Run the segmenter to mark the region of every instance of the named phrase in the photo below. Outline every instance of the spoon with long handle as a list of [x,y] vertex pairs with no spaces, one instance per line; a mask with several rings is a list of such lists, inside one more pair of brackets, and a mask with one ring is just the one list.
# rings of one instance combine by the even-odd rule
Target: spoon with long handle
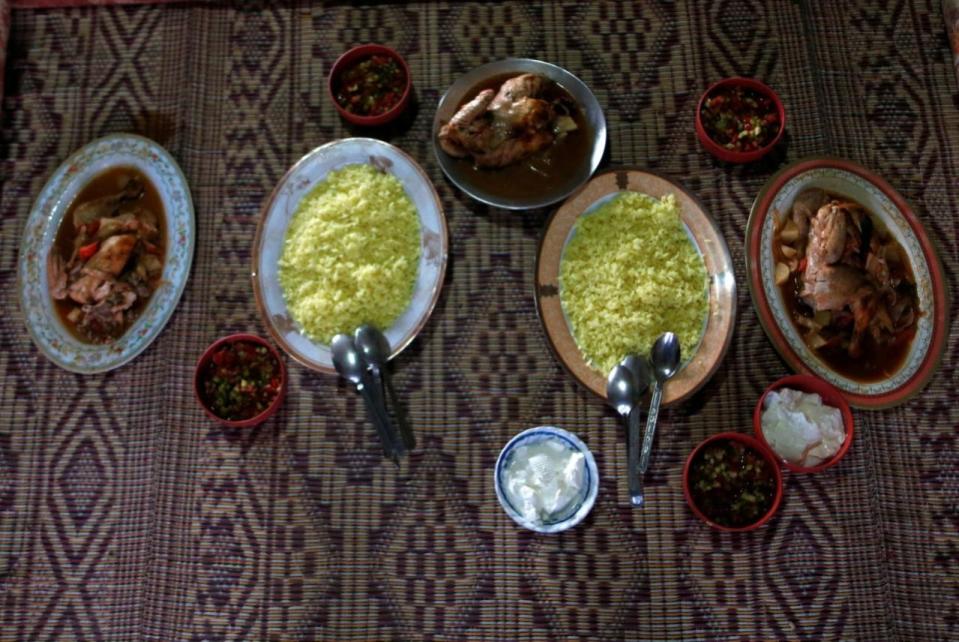
[[385,455],[398,464],[398,458],[392,444],[390,422],[385,407],[379,405],[378,399],[373,390],[374,384],[360,353],[357,349],[351,336],[344,334],[337,334],[331,342],[331,350],[335,369],[343,378],[352,383],[365,402],[367,412],[378,433]]
[[653,377],[653,392],[640,456],[639,469],[641,474],[645,473],[648,469],[655,431],[665,382],[676,373],[680,364],[681,352],[679,341],[674,333],[668,332],[659,336],[651,348],[650,361]]
[[372,325],[364,324],[357,328],[354,334],[354,342],[362,357],[369,367],[374,380],[374,391],[380,396],[383,406],[386,406],[385,392],[388,392],[395,411],[395,416],[399,429],[391,434],[392,443],[397,454],[403,455],[407,449],[412,449],[415,445],[415,439],[402,411],[397,394],[388,375],[386,365],[390,355],[390,347],[389,342],[383,333]]
[[646,381],[639,381],[633,370],[620,363],[612,369],[607,380],[607,401],[622,417],[627,426],[627,479],[631,502],[635,505],[641,505],[643,501],[642,477],[639,473],[639,420],[640,416],[639,402],[647,386]]
[[645,356],[630,354],[623,358],[619,364],[631,370],[639,387],[635,412],[630,415],[629,434],[629,451],[632,463],[630,465],[632,471],[635,467],[636,487],[640,489],[638,493],[631,493],[631,501],[634,506],[641,506],[644,502],[644,493],[642,489],[642,472],[640,466],[640,448],[639,427],[641,420],[640,399],[646,392],[653,377],[649,361]]

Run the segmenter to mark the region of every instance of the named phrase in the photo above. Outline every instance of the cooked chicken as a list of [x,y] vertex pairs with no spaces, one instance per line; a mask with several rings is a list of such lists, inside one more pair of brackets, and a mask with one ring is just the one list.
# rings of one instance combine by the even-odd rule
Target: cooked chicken
[[93,180],[108,183],[108,189],[120,184],[125,185],[119,191],[81,203],[61,225],[61,230],[48,258],[48,281],[52,299],[69,303],[71,307],[62,310],[64,319],[73,325],[80,336],[96,343],[105,342],[120,335],[137,313],[136,304],[150,297],[162,276],[162,241],[159,217],[142,204],[146,188],[146,180],[121,169],[118,175],[109,173]]
[[496,92],[487,88],[460,108],[449,122],[442,127],[438,136],[440,146],[449,155],[459,158],[473,156],[477,166],[491,168],[507,166],[531,155],[553,143],[558,137],[576,129],[575,121],[565,113],[559,114],[553,104],[540,97],[551,82],[542,76],[531,74],[523,74],[506,80]]
[[516,103],[526,98],[540,96],[548,81],[544,77],[534,74],[527,73],[509,79],[504,82],[489,106],[490,110],[499,117],[509,121],[508,114]]
[[550,145],[553,141],[552,133],[542,131],[531,134],[523,138],[513,138],[494,148],[489,151],[473,156],[477,166],[492,168],[508,166],[518,159],[534,153]]
[[69,297],[76,302],[82,304],[88,304],[104,300],[110,293],[114,283],[111,275],[98,271],[89,270],[69,287]]
[[856,269],[843,265],[825,265],[814,271],[807,269],[804,274],[802,296],[814,311],[838,311],[871,294],[873,290],[862,273]]
[[134,202],[142,198],[145,189],[143,183],[135,177],[130,177],[121,191],[111,195],[106,196],[80,204],[74,211],[73,216],[74,225],[78,228],[82,225],[100,218],[115,216],[123,205]]
[[57,253],[54,252],[49,255],[47,264],[48,276],[48,282],[52,298],[56,300],[64,300],[67,296],[67,289],[68,277],[63,260]]
[[[906,281],[908,273],[900,261],[899,248],[894,240],[880,236],[873,221],[861,206],[856,203],[831,198],[820,190],[808,190],[797,196],[792,208],[790,223],[796,225],[789,237],[785,233],[781,256],[790,257],[799,280],[799,296],[815,315],[793,319],[807,331],[814,348],[840,342],[848,355],[857,359],[862,353],[864,338],[868,336],[878,345],[888,341],[893,334],[909,328],[915,321],[914,284]],[[829,341],[819,334],[826,330]]]
[[141,224],[134,214],[130,213],[126,213],[115,217],[102,219],[97,231],[96,238],[100,240],[104,240],[113,235],[125,233],[134,233],[139,229]]
[[458,110],[449,123],[442,127],[439,136],[440,146],[450,155],[456,157],[465,157],[470,155],[469,148],[470,143],[480,134],[489,127],[489,123],[480,118],[486,111],[495,94],[491,88],[482,91],[473,99]]
[[85,266],[85,271],[99,271],[118,277],[129,260],[137,243],[137,236],[130,234],[122,234],[109,237],[103,241],[98,251],[89,260]]

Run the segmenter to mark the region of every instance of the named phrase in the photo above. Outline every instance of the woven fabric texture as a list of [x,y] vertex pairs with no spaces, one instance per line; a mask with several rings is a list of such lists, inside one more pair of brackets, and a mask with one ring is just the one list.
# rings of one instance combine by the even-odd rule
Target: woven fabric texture
[[[0,640],[667,640],[959,640],[959,346],[953,331],[938,375],[921,396],[893,410],[856,413],[856,442],[841,465],[815,476],[787,475],[782,511],[767,528],[741,535],[714,533],[692,516],[682,497],[680,473],[689,449],[711,433],[751,430],[751,413],[762,388],[787,372],[756,320],[746,286],[742,239],[752,199],[778,165],[815,153],[850,158],[881,174],[912,203],[938,247],[951,285],[959,273],[959,96],[939,0],[648,2],[199,3],[13,11],[8,52],[0,160]],[[676,177],[698,195],[722,229],[736,264],[739,318],[732,349],[714,380],[690,402],[663,414],[646,486],[650,504],[637,511],[627,501],[624,434],[616,416],[566,375],[548,349],[533,304],[533,263],[547,210],[513,213],[480,206],[451,186],[438,169],[429,140],[437,99],[457,76],[478,64],[509,56],[535,57],[562,65],[588,82],[607,111],[610,165],[640,165]],[[290,364],[291,391],[278,416],[256,430],[236,436],[211,425],[194,401],[190,380],[196,358],[213,339],[238,330],[266,334],[253,305],[249,256],[260,206],[289,165],[321,143],[352,134],[327,98],[325,78],[337,54],[364,41],[387,43],[407,57],[418,102],[410,126],[379,133],[417,158],[435,182],[451,226],[450,264],[442,297],[425,331],[392,366],[418,436],[418,449],[398,468],[383,460],[359,398],[341,383]],[[31,344],[17,305],[16,268],[19,239],[33,200],[58,164],[83,143],[110,132],[143,133],[171,150],[191,183],[197,214],[197,246],[192,276],[176,313],[157,341],[133,363],[103,376],[76,376],[51,365]],[[603,480],[596,508],[583,525],[558,536],[537,536],[516,527],[498,506],[491,481],[493,464],[502,445],[524,427],[555,424],[579,434],[595,453]],[[698,146],[693,128],[694,103],[709,82],[730,75],[757,76],[778,89],[789,113],[787,139],[780,159],[754,166],[722,166]]]

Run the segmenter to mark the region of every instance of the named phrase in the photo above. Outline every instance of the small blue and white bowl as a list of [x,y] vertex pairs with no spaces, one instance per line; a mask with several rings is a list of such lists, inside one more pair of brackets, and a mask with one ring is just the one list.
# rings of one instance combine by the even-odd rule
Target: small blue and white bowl
[[[598,469],[593,455],[584,442],[575,435],[561,428],[550,426],[541,426],[527,429],[513,437],[502,450],[497,460],[494,470],[494,485],[497,497],[505,512],[520,526],[539,533],[556,533],[567,530],[580,523],[593,508],[599,489],[599,480]],[[529,520],[512,505],[505,490],[506,481],[504,478],[505,470],[515,449],[520,446],[532,444],[541,440],[559,440],[569,448],[583,454],[585,466],[584,484],[578,501],[574,502],[564,514],[554,521],[546,522]]]

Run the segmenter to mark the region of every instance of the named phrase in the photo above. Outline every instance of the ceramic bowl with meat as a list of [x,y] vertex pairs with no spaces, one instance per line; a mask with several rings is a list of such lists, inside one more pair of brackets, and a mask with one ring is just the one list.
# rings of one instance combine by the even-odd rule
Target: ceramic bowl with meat
[[478,67],[457,79],[440,100],[433,125],[433,146],[437,160],[450,181],[474,199],[487,204],[508,209],[528,209],[542,207],[562,200],[586,182],[601,162],[606,142],[606,123],[601,107],[592,92],[578,77],[557,66],[533,59],[506,59]]
[[106,371],[119,366],[136,356],[156,337],[172,313],[184,287],[192,260],[194,227],[192,202],[186,181],[172,157],[154,142],[132,135],[114,135],[95,141],[75,153],[54,173],[36,201],[26,227],[19,262],[21,305],[29,332],[41,351],[58,365],[74,372],[89,373]]
[[898,193],[884,180],[852,162],[835,159],[815,159],[797,162],[778,173],[758,196],[746,231],[751,292],[764,328],[781,354],[796,371],[818,375],[840,390],[853,405],[869,408],[896,405],[917,393],[933,376],[944,346],[948,305],[942,270],[935,249],[915,213]]

